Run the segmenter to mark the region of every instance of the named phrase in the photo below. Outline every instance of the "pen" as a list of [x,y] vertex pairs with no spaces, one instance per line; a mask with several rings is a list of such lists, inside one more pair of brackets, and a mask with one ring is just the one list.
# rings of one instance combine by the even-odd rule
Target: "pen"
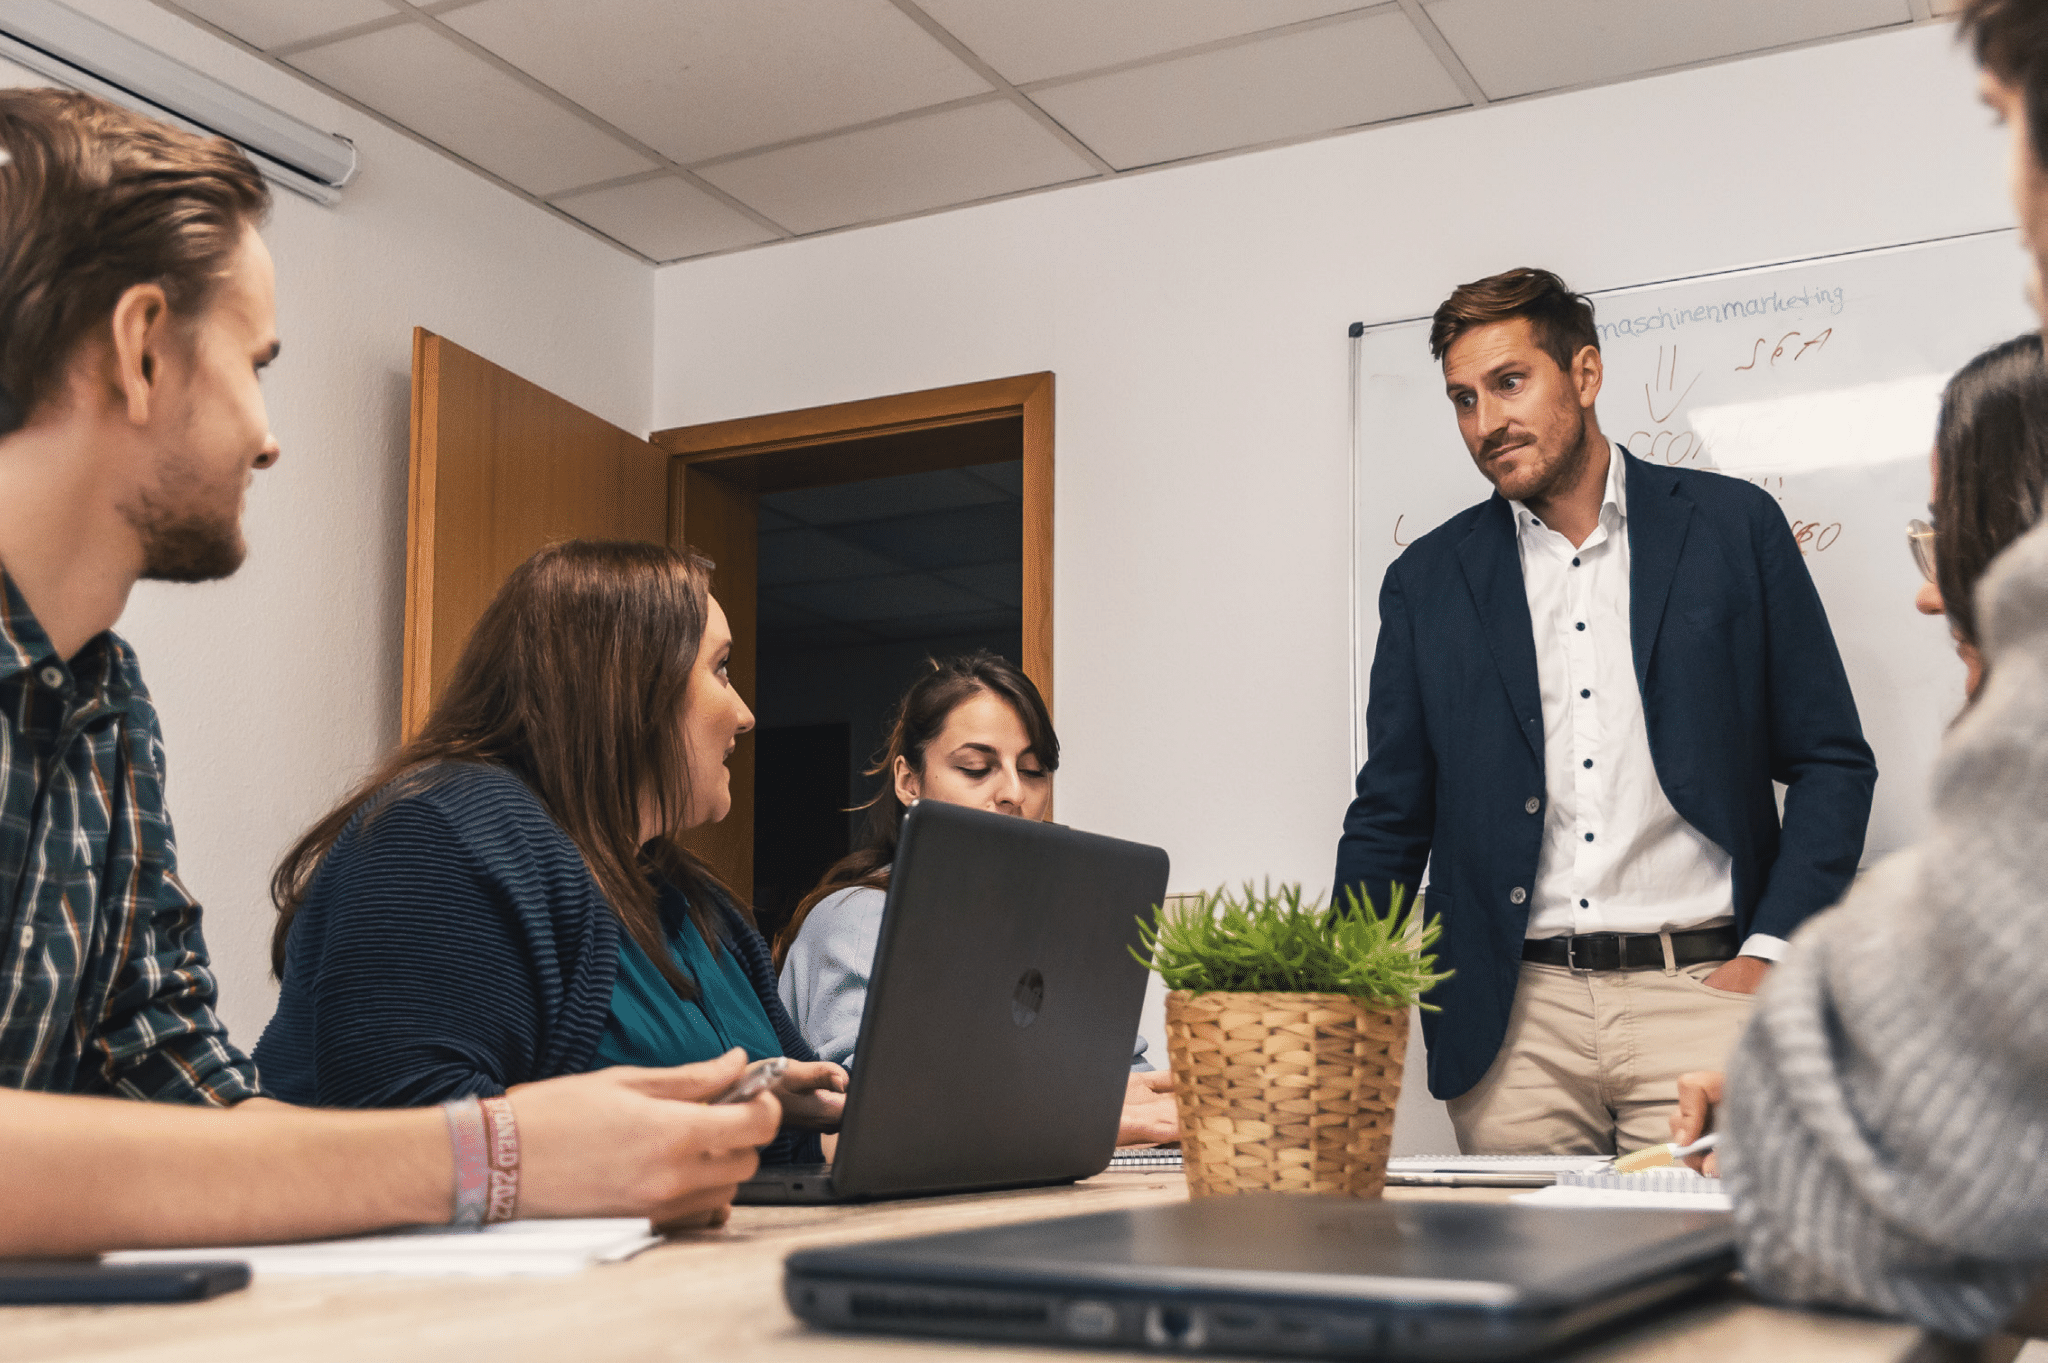
[[1674,1164],[1690,1156],[1704,1153],[1715,1148],[1718,1142],[1719,1132],[1710,1132],[1690,1144],[1682,1145],[1667,1143],[1646,1148],[1618,1158],[1612,1164],[1617,1173],[1631,1173]]

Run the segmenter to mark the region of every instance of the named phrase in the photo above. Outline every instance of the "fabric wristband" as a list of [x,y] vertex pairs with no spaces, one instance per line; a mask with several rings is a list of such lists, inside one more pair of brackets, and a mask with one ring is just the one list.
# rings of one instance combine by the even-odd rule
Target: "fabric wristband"
[[443,1103],[442,1110],[447,1122],[454,1158],[454,1187],[451,1226],[461,1229],[478,1229],[484,1224],[488,1207],[489,1151],[482,1103],[474,1096]]
[[487,1136],[488,1173],[488,1196],[485,1224],[494,1224],[512,1220],[517,1212],[521,1173],[521,1157],[516,1119],[509,1098],[499,1096],[480,1099]]

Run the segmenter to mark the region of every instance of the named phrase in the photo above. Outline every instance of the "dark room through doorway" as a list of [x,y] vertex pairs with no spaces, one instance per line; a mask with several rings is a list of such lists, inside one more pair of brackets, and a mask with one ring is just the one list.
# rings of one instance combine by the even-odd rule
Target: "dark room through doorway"
[[986,649],[1022,661],[1022,464],[1011,461],[763,495],[759,511],[757,705],[754,902],[763,931],[772,936],[828,867],[859,841],[866,803],[882,790],[887,776],[867,774],[884,747],[897,699],[934,658]]

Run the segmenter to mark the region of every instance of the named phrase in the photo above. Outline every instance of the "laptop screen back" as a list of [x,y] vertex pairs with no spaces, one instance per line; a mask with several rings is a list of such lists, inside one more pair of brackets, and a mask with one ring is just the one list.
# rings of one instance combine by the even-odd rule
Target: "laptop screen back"
[[1145,988],[1145,968],[1133,957],[1138,919],[1165,895],[1168,862],[1161,849],[987,812],[925,801],[906,814],[863,1020],[832,1186],[842,1196],[1084,1178],[1105,1166],[1112,1152]]

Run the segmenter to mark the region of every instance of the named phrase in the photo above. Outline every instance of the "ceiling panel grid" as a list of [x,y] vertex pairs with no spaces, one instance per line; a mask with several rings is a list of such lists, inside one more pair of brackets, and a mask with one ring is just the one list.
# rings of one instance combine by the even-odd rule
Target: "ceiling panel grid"
[[653,263],[688,259],[1507,100],[1532,97],[1915,23],[1946,22],[1950,0],[1176,0],[292,0],[157,0]]

